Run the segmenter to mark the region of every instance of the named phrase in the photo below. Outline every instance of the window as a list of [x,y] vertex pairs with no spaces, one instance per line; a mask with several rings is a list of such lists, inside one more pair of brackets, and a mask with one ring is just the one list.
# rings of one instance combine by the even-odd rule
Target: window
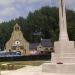
[[19,27],[15,27],[16,32],[17,31],[21,29]]

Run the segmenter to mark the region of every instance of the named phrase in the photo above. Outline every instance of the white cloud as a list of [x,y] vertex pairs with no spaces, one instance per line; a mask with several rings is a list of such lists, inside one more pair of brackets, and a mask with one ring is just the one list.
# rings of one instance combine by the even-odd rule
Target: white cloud
[[0,14],[0,22],[4,21],[8,21],[15,18],[19,17],[20,14],[19,13],[14,7],[11,7],[7,8],[1,11]]
[[65,5],[66,3],[67,8],[75,10],[75,0],[65,0]]
[[12,4],[15,0],[0,0],[0,5],[3,6],[8,6]]
[[17,0],[18,2],[25,3],[34,3],[39,1],[41,0]]
[[3,10],[0,12],[0,16],[8,16],[13,14],[16,10],[14,7],[10,7],[8,8],[7,8]]

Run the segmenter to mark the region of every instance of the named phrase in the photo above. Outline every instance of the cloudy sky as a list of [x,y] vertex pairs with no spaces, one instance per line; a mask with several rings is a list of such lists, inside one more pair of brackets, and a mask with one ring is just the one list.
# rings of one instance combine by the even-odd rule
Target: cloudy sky
[[[34,12],[34,10],[41,8],[43,6],[57,6],[58,5],[58,1],[60,0],[0,0],[0,22],[12,20],[11,19],[19,18],[17,17],[22,16],[26,18],[29,12],[30,11]],[[66,6],[71,9],[75,10],[75,0],[66,0],[65,3],[66,1]]]

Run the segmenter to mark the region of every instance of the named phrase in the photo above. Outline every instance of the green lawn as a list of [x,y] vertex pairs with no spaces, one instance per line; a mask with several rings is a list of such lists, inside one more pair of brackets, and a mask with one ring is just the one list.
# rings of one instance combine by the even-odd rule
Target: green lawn
[[3,70],[15,70],[26,66],[27,65],[38,66],[45,62],[46,61],[16,61],[12,62],[0,62],[0,69]]

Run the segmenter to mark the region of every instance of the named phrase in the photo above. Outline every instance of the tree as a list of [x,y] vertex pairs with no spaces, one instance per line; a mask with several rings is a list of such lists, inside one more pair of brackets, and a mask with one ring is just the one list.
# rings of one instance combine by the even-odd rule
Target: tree
[[[40,42],[41,37],[43,38],[47,38],[45,39],[49,38],[53,40],[54,41],[58,40],[59,38],[58,39],[59,35],[59,15],[58,8],[54,7],[45,6],[38,10],[36,10],[33,12],[29,12],[29,16],[28,14],[27,18],[20,17],[15,19],[16,20],[10,20],[12,21],[0,23],[0,48],[1,48],[3,49],[5,45],[6,42],[10,39],[12,31],[13,31],[13,26],[14,26],[16,22],[21,26],[21,30],[23,33],[23,35],[25,38],[26,39],[30,42],[36,42],[34,41],[39,42]],[[69,39],[71,40],[75,40],[75,12],[71,10],[67,10],[67,21],[68,25],[67,23],[68,29],[67,27],[68,31]],[[41,32],[42,34],[41,36],[37,35],[38,36],[33,36],[33,32],[36,31],[37,29],[37,32]],[[37,28],[36,26],[37,24]]]

